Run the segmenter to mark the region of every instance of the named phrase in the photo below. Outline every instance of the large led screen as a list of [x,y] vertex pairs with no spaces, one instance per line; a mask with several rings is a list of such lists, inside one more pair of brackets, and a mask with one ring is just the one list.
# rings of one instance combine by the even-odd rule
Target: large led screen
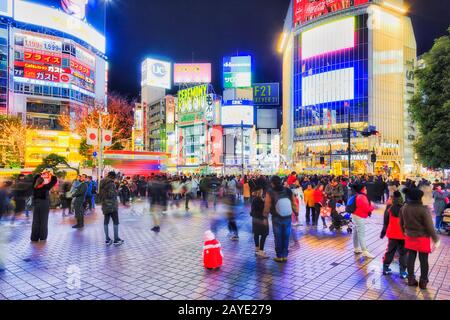
[[253,126],[254,122],[254,106],[248,106],[242,105],[240,106],[223,106],[221,111],[222,117],[221,125],[226,126],[240,126],[242,121],[244,126]]
[[353,7],[368,3],[371,0],[293,0],[293,18],[294,24],[302,24],[308,21],[310,21],[326,15]]
[[223,67],[224,87],[225,89],[236,88],[246,88],[252,86],[252,61],[251,56],[237,56],[235,57],[225,57],[223,60]]
[[74,17],[65,13],[65,12],[52,8],[26,1],[22,1],[16,0],[14,3],[14,19],[17,21],[34,25],[48,28],[68,34],[82,40],[98,50],[104,53],[106,48],[106,44],[105,37],[85,21]]
[[302,78],[302,106],[309,106],[323,103],[348,100],[354,99],[354,68],[345,68],[347,69],[342,69],[318,74]]
[[278,109],[276,108],[272,108],[268,109],[258,108],[257,111],[257,128],[260,129],[277,129],[278,127]]
[[301,46],[302,50],[302,58],[305,59],[331,52],[354,47],[355,45],[355,17],[350,17],[344,19],[322,25],[307,31],[302,34],[302,42]]
[[211,63],[189,63],[183,64],[175,63],[174,66],[174,83],[178,84],[189,83],[211,83]]

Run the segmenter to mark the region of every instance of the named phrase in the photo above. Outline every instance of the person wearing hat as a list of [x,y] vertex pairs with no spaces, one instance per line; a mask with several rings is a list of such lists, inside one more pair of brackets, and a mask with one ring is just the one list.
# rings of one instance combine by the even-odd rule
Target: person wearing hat
[[353,214],[353,221],[355,224],[353,235],[353,239],[354,249],[355,254],[361,254],[365,257],[371,259],[375,257],[368,250],[366,245],[365,236],[365,228],[366,220],[371,214],[374,208],[371,204],[369,199],[367,195],[367,191],[365,185],[361,184],[354,184],[353,188],[356,194],[355,203],[356,208]]
[[390,197],[384,214],[384,222],[380,237],[382,240],[386,235],[389,240],[387,248],[383,260],[383,275],[390,275],[392,270],[389,267],[393,260],[396,252],[398,251],[399,255],[400,273],[401,278],[406,279],[407,275],[406,269],[407,267],[407,252],[405,248],[405,236],[400,227],[400,210],[404,202],[401,194],[399,191],[395,191],[392,197]]
[[[116,177],[116,173],[112,170],[100,183],[100,188],[99,199],[101,203],[102,207],[102,211],[104,215],[104,231],[106,239],[105,243],[109,246],[109,245],[113,244],[117,246],[123,244],[123,240],[119,238],[119,227],[118,204],[118,192],[115,181]],[[109,236],[109,222],[112,218],[113,223],[114,233],[114,242]]]
[[[426,289],[428,281],[428,271],[429,273],[428,256],[432,251],[431,240],[435,243],[435,248],[439,247],[440,243],[434,227],[430,212],[427,206],[423,206],[422,199],[424,192],[416,188],[411,189],[407,188],[403,190],[406,197],[406,204],[400,209],[400,225],[402,230],[405,235],[405,247],[408,251],[407,265],[408,275],[408,286],[418,286],[422,289]],[[415,261],[418,254],[419,256],[421,274],[419,283],[415,277]]]
[[52,188],[56,185],[57,179],[50,169],[45,169],[40,175],[36,175],[33,182],[33,214],[32,225],[31,242],[46,241],[48,234],[48,223],[50,204],[50,200],[49,193]]

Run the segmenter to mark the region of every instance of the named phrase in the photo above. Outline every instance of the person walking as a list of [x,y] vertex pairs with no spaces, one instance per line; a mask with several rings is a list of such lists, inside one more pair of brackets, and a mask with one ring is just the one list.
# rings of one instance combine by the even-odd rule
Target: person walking
[[366,244],[365,236],[366,224],[366,219],[371,215],[373,210],[375,209],[371,204],[367,195],[367,191],[365,186],[361,184],[356,184],[352,187],[356,193],[355,197],[355,202],[356,208],[353,213],[353,219],[355,226],[353,233],[353,238],[354,250],[355,254],[361,254],[365,257],[371,259],[375,257],[368,250]]
[[[407,267],[408,273],[408,286],[418,286],[422,289],[426,289],[428,282],[428,275],[429,271],[428,256],[432,251],[431,244],[431,240],[435,243],[435,248],[439,248],[440,242],[435,230],[429,209],[422,204],[423,191],[416,189],[411,189],[407,188],[403,190],[407,200],[406,203],[400,210],[400,225],[405,236],[405,247],[408,251]],[[415,277],[415,261],[418,255],[419,257],[421,273],[419,283]]]
[[433,207],[435,215],[435,226],[436,230],[440,230],[442,226],[443,214],[446,208],[448,201],[448,194],[442,190],[442,186],[441,185],[437,185],[433,191],[432,196],[434,200]]
[[250,214],[252,218],[252,229],[254,237],[255,247],[255,255],[264,259],[268,258],[267,254],[264,251],[264,247],[266,239],[269,234],[269,226],[268,217],[264,215],[264,201],[262,198],[263,191],[261,187],[257,187],[254,192],[254,197],[251,204],[251,210]]
[[308,226],[312,223],[313,227],[314,225],[314,209],[315,204],[314,197],[314,190],[311,184],[312,183],[308,183],[305,191],[304,192],[304,201],[306,208],[305,215],[306,225]]
[[244,203],[248,203],[249,200],[251,196],[250,187],[248,179],[248,178],[245,174],[243,182],[243,193]]
[[[320,183],[315,189],[313,194],[314,202],[314,211],[313,222],[313,226],[317,227],[318,225],[318,221],[321,211],[322,207],[326,206],[325,205],[325,198],[323,190],[324,190],[324,186]],[[325,217],[322,216],[321,219],[323,224],[323,228],[326,229],[327,227]]]
[[127,206],[131,196],[131,193],[129,185],[128,180],[123,180],[119,188],[119,194],[122,205]]
[[65,217],[66,215],[66,209],[68,212],[67,216],[71,214],[71,210],[72,194],[70,193],[71,187],[71,182],[66,180],[60,184],[59,190],[60,194],[60,199],[62,210],[62,216]]
[[234,176],[229,176],[228,180],[224,180],[225,182],[225,199],[226,211],[228,222],[228,227],[230,234],[230,239],[234,241],[239,240],[237,223],[236,220],[236,195],[237,191],[236,184],[237,184]]
[[45,169],[41,175],[35,176],[33,184],[33,211],[31,240],[31,242],[45,241],[47,240],[48,232],[48,223],[50,204],[49,191],[56,185],[57,181],[57,177],[53,175],[49,169]]
[[84,205],[85,199],[87,192],[88,186],[86,182],[87,175],[83,173],[80,177],[79,181],[80,183],[76,189],[72,196],[73,200],[75,215],[77,221],[76,225],[72,226],[72,228],[77,229],[83,228],[84,226]]
[[265,200],[264,215],[267,216],[270,212],[272,215],[272,220],[275,243],[276,257],[273,259],[277,262],[287,262],[292,219],[291,218],[292,212],[298,212],[298,210],[293,192],[289,189],[283,186],[281,178],[277,176],[273,176],[270,181],[271,183],[271,188],[267,191]]
[[406,270],[407,268],[407,251],[405,248],[405,236],[401,230],[400,221],[400,211],[403,204],[403,199],[399,191],[395,191],[392,198],[388,199],[388,203],[384,215],[384,219],[383,228],[381,232],[380,237],[382,240],[386,235],[388,239],[388,245],[383,260],[383,275],[389,275],[392,271],[389,267],[393,260],[396,252],[399,253],[400,277],[406,280],[407,274]]
[[[116,175],[115,171],[111,171],[100,183],[100,188],[99,199],[101,203],[102,207],[102,211],[104,215],[104,231],[106,240],[105,241],[106,245],[115,244],[113,245],[118,246],[125,242],[119,236],[119,226],[118,203],[118,191],[115,183]],[[111,239],[109,235],[109,222],[112,218],[113,224],[114,240]]]

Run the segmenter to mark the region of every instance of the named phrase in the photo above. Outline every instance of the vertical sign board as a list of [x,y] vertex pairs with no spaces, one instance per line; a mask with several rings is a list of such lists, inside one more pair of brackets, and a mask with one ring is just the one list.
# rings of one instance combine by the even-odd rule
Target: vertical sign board
[[259,106],[272,105],[280,105],[280,87],[279,83],[259,83],[253,85],[253,91],[254,95],[253,100],[255,105]]
[[252,60],[251,56],[237,56],[235,57],[225,57],[223,60],[223,73],[224,87],[225,89],[238,88],[247,88],[252,86]]

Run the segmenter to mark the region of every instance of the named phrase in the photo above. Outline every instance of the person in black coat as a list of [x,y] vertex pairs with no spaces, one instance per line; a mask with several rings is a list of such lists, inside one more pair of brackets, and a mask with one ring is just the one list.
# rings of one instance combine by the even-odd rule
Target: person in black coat
[[84,205],[83,205],[85,200],[88,188],[88,184],[86,182],[87,175],[86,174],[82,174],[79,179],[81,183],[76,187],[75,191],[72,196],[74,209],[76,218],[77,220],[77,224],[71,227],[77,229],[85,227],[84,226]]
[[264,215],[264,201],[262,198],[263,189],[259,185],[255,190],[253,194],[253,198],[251,206],[251,210],[250,214],[252,217],[252,230],[254,235],[255,247],[255,255],[264,258],[268,258],[264,251],[264,247],[265,241],[269,233],[269,228],[268,217]]
[[31,242],[46,241],[48,234],[48,219],[49,215],[50,203],[49,191],[55,186],[57,182],[57,178],[50,171],[46,170],[40,175],[35,176],[33,184],[33,216],[32,225]]

